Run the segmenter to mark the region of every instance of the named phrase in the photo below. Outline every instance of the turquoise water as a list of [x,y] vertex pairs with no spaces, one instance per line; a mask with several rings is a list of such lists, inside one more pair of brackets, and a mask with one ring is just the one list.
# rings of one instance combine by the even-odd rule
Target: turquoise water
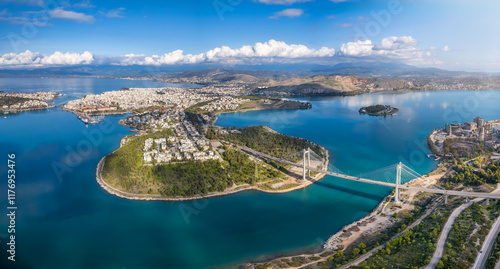
[[[319,250],[324,241],[343,226],[369,213],[391,190],[384,187],[370,185],[329,177],[305,189],[283,194],[269,194],[249,191],[223,197],[180,203],[133,201],[113,196],[101,189],[95,180],[95,168],[100,159],[117,148],[121,138],[131,132],[116,122],[125,116],[109,116],[102,124],[86,127],[72,114],[54,108],[48,111],[27,112],[0,118],[0,163],[6,163],[8,153],[15,153],[17,164],[17,200],[18,205],[16,229],[17,260],[14,264],[6,260],[5,246],[7,233],[6,198],[0,208],[0,235],[1,245],[0,264],[2,268],[197,268],[232,267],[247,261],[259,260],[280,255]],[[313,105],[313,109],[297,111],[261,111],[220,115],[218,123],[224,126],[241,126],[263,124],[286,134],[307,138],[330,149],[332,164],[351,174],[362,173],[401,161],[423,174],[436,166],[435,162],[425,156],[429,152],[425,145],[426,133],[451,121],[464,121],[481,114],[486,120],[500,118],[499,91],[468,92],[460,91],[396,94],[380,93],[341,98],[308,99]],[[358,107],[376,103],[390,104],[400,108],[399,114],[383,118],[359,115]],[[130,87],[135,82],[116,80],[96,87],[95,92]],[[53,79],[52,85],[63,85],[58,89],[72,96],[79,96],[93,87],[64,89],[64,80]],[[37,82],[16,83],[0,80],[1,89],[9,88],[29,91]],[[0,185],[0,193],[6,193],[6,166],[0,165],[0,177],[4,183]],[[70,171],[56,173],[53,167],[54,163],[66,164]],[[98,80],[83,84],[100,85]]]

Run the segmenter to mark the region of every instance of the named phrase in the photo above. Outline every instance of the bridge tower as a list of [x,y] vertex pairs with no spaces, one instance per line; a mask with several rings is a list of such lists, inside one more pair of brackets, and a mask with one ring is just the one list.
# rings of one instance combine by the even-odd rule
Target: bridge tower
[[[306,149],[308,150],[304,149],[303,154],[303,180],[306,180],[306,168],[307,170],[307,177],[310,177],[310,148]],[[306,159],[306,155],[307,153],[307,157]],[[307,160],[307,164],[306,162]]]
[[303,155],[303,180],[306,180],[306,151],[304,148]]
[[400,193],[399,186],[401,182],[401,173],[402,163],[400,162],[397,166],[396,184],[395,191],[395,197],[394,199],[395,203],[398,203],[400,199]]
[[311,151],[309,147],[308,147],[307,151],[308,161],[307,165],[308,171],[308,175],[309,179],[311,177],[310,172],[310,154],[311,156],[310,151]]

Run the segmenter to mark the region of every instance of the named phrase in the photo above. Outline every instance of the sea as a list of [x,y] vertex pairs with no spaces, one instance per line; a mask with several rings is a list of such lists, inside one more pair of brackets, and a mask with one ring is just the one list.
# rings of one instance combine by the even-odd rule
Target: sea
[[[256,191],[245,191],[227,196],[184,202],[142,201],[128,200],[109,194],[98,185],[95,178],[96,167],[100,159],[118,148],[122,138],[132,132],[117,122],[127,115],[110,115],[100,124],[85,126],[75,115],[56,107],[45,110],[2,115],[0,121],[0,268],[234,268],[249,262],[262,261],[280,256],[320,251],[325,240],[344,226],[367,215],[391,192],[390,188],[345,180],[329,176],[306,188],[287,193],[273,194]],[[433,157],[428,157],[427,136],[431,131],[446,124],[470,121],[479,115],[486,120],[500,119],[500,90],[458,91],[395,92],[380,92],[344,97],[298,98],[293,100],[309,101],[313,108],[304,110],[275,110],[240,112],[219,115],[216,125],[241,127],[257,125],[265,125],[281,133],[304,138],[324,146],[330,153],[330,163],[338,169],[350,175],[357,175],[386,167],[401,162],[423,175],[438,167]],[[57,106],[89,94],[95,94],[127,87],[193,87],[198,85],[175,85],[161,82],[84,78],[0,78],[0,91],[54,91],[64,94],[53,102]],[[14,154],[16,176],[15,261],[8,260],[10,213],[7,195],[7,165],[9,154]],[[391,116],[379,117],[360,114],[358,108],[373,104],[387,104],[398,108],[399,112]]]

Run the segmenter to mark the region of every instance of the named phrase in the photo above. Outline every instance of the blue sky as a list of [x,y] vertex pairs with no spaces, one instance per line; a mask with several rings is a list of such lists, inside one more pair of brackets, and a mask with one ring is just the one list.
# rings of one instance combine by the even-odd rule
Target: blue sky
[[480,5],[471,1],[425,0],[411,1],[405,0],[232,0],[176,1],[114,1],[0,0],[0,68],[87,64],[154,65],[187,65],[201,63],[241,64],[288,63],[315,63],[328,65],[349,61],[394,61],[420,66],[430,66],[455,70],[485,71],[500,72],[500,15],[500,1],[481,1]]

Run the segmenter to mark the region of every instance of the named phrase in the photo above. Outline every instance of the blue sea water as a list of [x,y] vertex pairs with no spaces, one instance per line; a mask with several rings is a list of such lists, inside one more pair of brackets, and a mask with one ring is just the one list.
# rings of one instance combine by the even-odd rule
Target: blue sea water
[[[134,201],[113,196],[100,188],[95,179],[95,168],[102,157],[118,148],[121,139],[131,131],[117,123],[124,115],[106,117],[105,123],[87,127],[72,114],[53,107],[49,110],[26,112],[0,118],[0,183],[3,204],[0,204],[0,268],[207,268],[234,267],[241,263],[307,251],[319,250],[324,241],[343,226],[369,213],[391,190],[387,188],[328,177],[309,187],[289,193],[273,194],[249,191],[227,196],[188,202]],[[293,111],[256,111],[220,115],[217,124],[224,126],[266,125],[280,132],[309,139],[324,146],[330,151],[332,164],[344,171],[354,175],[393,164],[400,161],[423,174],[436,167],[436,162],[425,156],[430,153],[426,145],[426,137],[429,132],[449,122],[465,122],[480,114],[485,120],[500,119],[500,91],[450,91],[403,93],[377,93],[348,97],[301,99],[312,102],[313,109]],[[66,79],[0,79],[0,90],[30,91],[41,90],[55,90],[66,94],[56,105],[87,94],[128,87],[143,87],[139,81],[83,79],[73,82]],[[7,244],[7,157],[9,153],[16,153],[16,200],[18,208],[16,222],[16,262],[7,261]],[[389,117],[374,117],[357,113],[359,107],[378,103],[389,104],[399,108],[401,112]],[[67,169],[62,172],[54,168],[54,164],[66,164]],[[147,82],[150,87],[160,87],[166,83]]]

